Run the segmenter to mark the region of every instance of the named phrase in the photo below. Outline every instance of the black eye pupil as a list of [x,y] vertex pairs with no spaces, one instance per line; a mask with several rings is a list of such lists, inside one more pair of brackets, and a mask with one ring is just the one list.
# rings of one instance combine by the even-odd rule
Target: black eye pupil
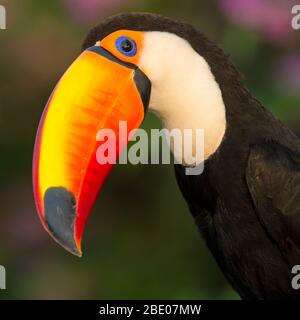
[[127,39],[128,40],[124,40],[121,45],[122,50],[125,52],[130,52],[133,48],[133,44]]

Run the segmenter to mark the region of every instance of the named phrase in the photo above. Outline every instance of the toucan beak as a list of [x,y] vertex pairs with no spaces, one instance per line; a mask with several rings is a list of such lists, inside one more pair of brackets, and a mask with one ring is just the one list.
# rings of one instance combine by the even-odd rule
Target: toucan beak
[[139,127],[143,120],[145,111],[148,105],[151,87],[150,81],[142,71],[134,65],[123,62],[98,45],[84,51],[68,69],[56,86],[45,108],[39,127],[36,140],[33,163],[33,177],[34,193],[38,212],[43,225],[52,237],[61,245],[75,255],[81,256],[81,240],[85,224],[97,195],[101,187],[112,167],[112,163],[100,164],[97,160],[96,153],[102,142],[96,139],[97,135],[101,129],[112,129],[116,138],[115,143],[117,157],[127,144],[128,139],[122,142],[119,136],[119,121],[127,121],[127,128],[128,132]]

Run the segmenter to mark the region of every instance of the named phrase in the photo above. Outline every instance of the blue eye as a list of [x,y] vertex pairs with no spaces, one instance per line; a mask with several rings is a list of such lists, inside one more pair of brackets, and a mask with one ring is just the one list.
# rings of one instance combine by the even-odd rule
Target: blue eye
[[116,39],[116,46],[119,52],[126,56],[132,57],[136,54],[137,50],[137,49],[135,41],[128,37],[122,36]]

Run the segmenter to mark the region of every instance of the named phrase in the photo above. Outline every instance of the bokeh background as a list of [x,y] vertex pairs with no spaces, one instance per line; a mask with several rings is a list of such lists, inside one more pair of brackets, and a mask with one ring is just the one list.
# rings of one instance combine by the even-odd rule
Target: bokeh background
[[[296,1],[284,0],[217,0],[213,1],[187,0],[71,0],[0,0],[7,10],[7,31],[0,30],[0,264],[5,266],[7,271],[7,290],[0,290],[0,298],[35,299],[40,298],[147,299],[160,298],[185,299],[238,299],[237,295],[229,286],[202,241],[177,187],[172,166],[144,166],[121,165],[116,167],[104,187],[88,222],[83,242],[84,257],[80,259],[69,254],[62,249],[44,232],[37,216],[33,200],[31,178],[31,163],[35,134],[42,111],[52,89],[63,72],[79,53],[82,40],[90,28],[107,16],[118,12],[141,11],[155,12],[186,21],[194,25],[223,47],[245,76],[247,85],[258,99],[296,132],[300,135],[300,32],[291,28],[291,8]],[[161,123],[153,116],[148,116],[144,124],[145,128],[159,127]]]

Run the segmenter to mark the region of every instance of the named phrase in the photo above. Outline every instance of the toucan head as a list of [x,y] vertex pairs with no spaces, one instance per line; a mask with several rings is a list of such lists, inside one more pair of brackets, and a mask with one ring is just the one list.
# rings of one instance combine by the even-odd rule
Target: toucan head
[[[34,192],[39,216],[45,228],[58,243],[75,255],[81,256],[81,243],[84,227],[98,193],[112,167],[112,164],[99,164],[95,155],[101,142],[96,139],[99,130],[105,128],[112,129],[116,134],[115,146],[118,154],[126,147],[127,139],[119,142],[118,129],[119,121],[127,121],[128,132],[140,126],[148,109],[160,114],[166,125],[182,128],[196,126],[195,119],[199,116],[200,124],[209,131],[214,127],[214,133],[209,135],[208,152],[219,144],[225,129],[224,107],[220,89],[210,69],[209,63],[202,57],[211,49],[194,28],[186,24],[152,14],[124,14],[109,18],[91,31],[84,42],[81,54],[71,65],[58,82],[48,101],[41,119],[36,140],[33,163],[33,176]],[[212,114],[204,119],[208,109]],[[203,55],[199,55],[199,50],[203,50]]]

